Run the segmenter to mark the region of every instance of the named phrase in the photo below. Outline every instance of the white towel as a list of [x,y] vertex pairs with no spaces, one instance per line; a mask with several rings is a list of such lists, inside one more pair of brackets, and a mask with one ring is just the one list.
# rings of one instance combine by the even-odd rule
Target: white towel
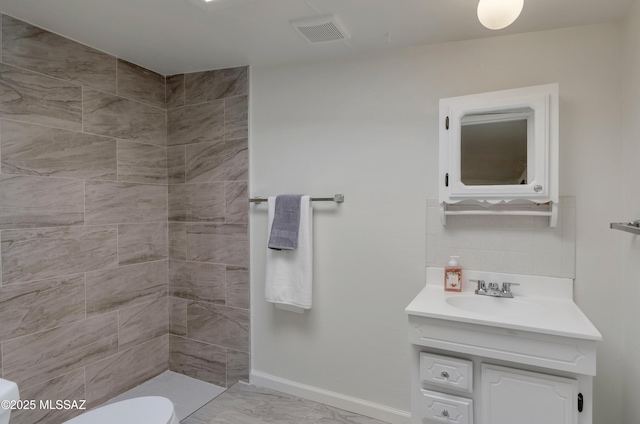
[[[287,310],[304,309],[310,309],[312,305],[312,264],[313,260],[312,247],[312,210],[310,196],[305,195],[301,199],[300,205],[301,209],[298,237],[298,247],[294,250],[275,250],[266,248],[266,263],[265,296],[267,301],[280,305],[287,305],[295,308],[286,308]],[[275,197],[268,197],[268,234],[270,234],[275,210]]]

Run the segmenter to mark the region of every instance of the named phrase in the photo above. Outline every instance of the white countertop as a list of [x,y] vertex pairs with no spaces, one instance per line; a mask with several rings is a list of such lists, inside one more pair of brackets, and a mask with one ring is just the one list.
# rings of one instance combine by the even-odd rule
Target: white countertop
[[[425,287],[405,309],[406,314],[452,321],[575,338],[591,340],[602,340],[601,334],[573,301],[573,280],[564,278],[545,277],[463,270],[463,292],[445,292],[443,286],[444,268],[427,267],[427,283]],[[470,279],[480,279],[488,282],[511,282],[521,284],[512,288],[515,298],[498,298],[474,294],[476,286]],[[457,307],[452,304],[461,305]]]

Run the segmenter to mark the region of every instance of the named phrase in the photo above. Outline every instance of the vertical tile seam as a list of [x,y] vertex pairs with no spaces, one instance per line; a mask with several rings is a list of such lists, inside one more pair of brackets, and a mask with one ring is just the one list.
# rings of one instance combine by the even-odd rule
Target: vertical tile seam
[[119,85],[118,70],[119,58],[116,56],[114,56],[115,60],[115,81],[116,85],[115,90],[115,95],[118,96],[119,96]]
[[225,364],[224,362],[225,368],[225,388],[228,388],[229,382],[229,351],[226,347],[225,350]]
[[226,112],[227,106],[227,102],[226,98],[223,98],[223,135],[222,139],[226,141],[227,139],[227,133],[226,128],[227,120],[226,122],[227,114],[227,110]]
[[[227,141],[227,102],[226,98],[223,98],[223,140]],[[223,184],[224,192],[224,225],[226,226],[228,222],[228,213],[227,203],[228,185],[225,181]],[[228,382],[229,354],[227,349],[225,349],[225,387],[228,387]],[[227,265],[225,262],[225,292],[224,305],[227,306],[227,283],[228,285],[227,276]]]
[[[168,79],[165,75],[165,116],[164,129],[166,145],[165,151],[166,163],[165,161],[166,174],[166,178],[165,182],[166,188],[165,192],[166,196],[165,200],[167,216],[166,223],[166,244],[165,248],[166,266],[166,284],[167,290],[166,294],[167,304],[167,336],[170,340],[171,313],[170,300],[170,268],[169,264],[170,258],[169,215],[169,152],[168,129],[168,86],[167,81]],[[170,368],[171,345],[168,339],[167,348],[168,359],[167,368]]]
[[86,365],[82,367],[83,371],[83,383],[84,399],[86,403],[87,397],[87,382],[86,373],[87,375],[86,369],[87,365]]
[[163,76],[164,80],[164,107],[166,111],[168,108],[168,83],[167,85],[168,76],[165,75]]
[[0,13],[0,62],[4,61],[3,60],[3,55],[2,38],[2,23],[4,14]]
[[85,127],[84,129],[85,122],[85,118],[84,120],[85,114],[85,110],[84,93],[85,89],[84,85],[81,85],[81,128],[80,132],[85,134]]
[[183,73],[182,83],[183,87],[182,94],[182,103],[184,107],[186,104],[186,75],[187,74]]
[[84,285],[84,319],[86,320],[88,318],[87,309],[87,272],[83,273]]
[[167,303],[167,353],[168,357],[167,362],[167,369],[170,369],[171,355],[171,346],[170,337],[171,333],[170,329],[171,323],[170,281],[170,247],[169,224],[169,184],[170,180],[169,171],[169,151],[168,128],[168,105],[168,79],[165,75],[165,116],[164,129],[166,146],[165,151],[166,163],[165,161],[166,175],[166,191],[166,210],[167,214],[165,235],[166,233],[166,244],[165,248],[166,264],[166,279],[167,291],[166,295]]
[[117,309],[115,312],[117,313],[117,351],[116,355],[117,354],[121,352],[120,347],[121,347],[120,340],[120,315],[121,309]]

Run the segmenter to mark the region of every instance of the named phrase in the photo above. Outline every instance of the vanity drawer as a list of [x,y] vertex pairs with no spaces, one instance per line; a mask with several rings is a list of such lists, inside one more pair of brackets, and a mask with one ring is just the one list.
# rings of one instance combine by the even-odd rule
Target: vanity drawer
[[428,424],[444,423],[467,424],[473,424],[473,401],[469,399],[421,389],[422,395],[419,407],[421,422]]
[[471,393],[473,385],[473,364],[471,361],[421,352],[420,355],[420,378],[423,383],[434,384]]

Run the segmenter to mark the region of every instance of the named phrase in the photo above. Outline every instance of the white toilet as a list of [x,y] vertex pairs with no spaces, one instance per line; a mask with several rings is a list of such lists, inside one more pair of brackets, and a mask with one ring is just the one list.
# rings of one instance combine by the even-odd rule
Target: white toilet
[[[169,399],[158,396],[145,396],[121,401],[94,409],[65,422],[64,424],[138,424],[142,423],[149,424],[179,424],[178,418],[176,417],[173,404]],[[4,424],[1,420],[0,424]]]
[[[17,384],[8,380],[0,379],[0,401],[18,401],[20,398],[19,394],[19,390]],[[0,406],[0,424],[9,424],[11,413],[11,409],[4,409]]]

